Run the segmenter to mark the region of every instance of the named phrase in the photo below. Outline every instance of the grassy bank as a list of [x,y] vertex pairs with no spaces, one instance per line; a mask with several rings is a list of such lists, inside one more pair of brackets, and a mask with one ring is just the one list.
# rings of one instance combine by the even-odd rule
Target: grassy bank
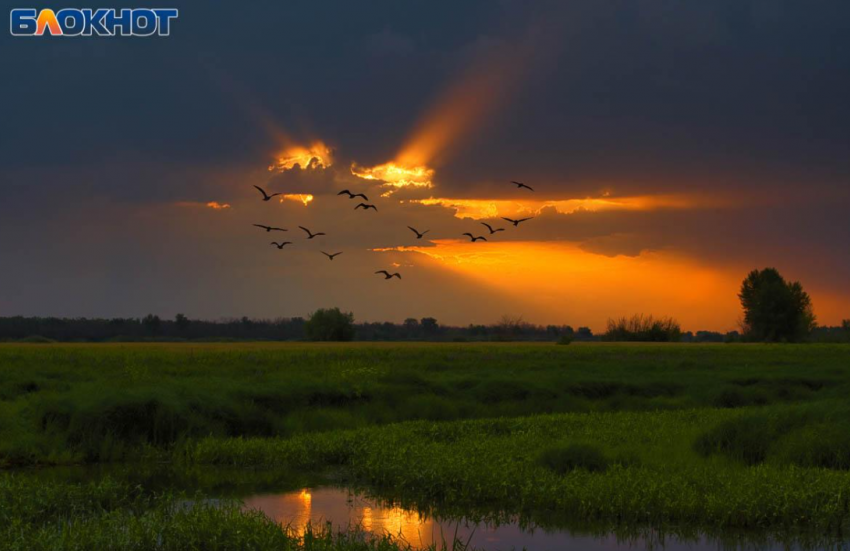
[[411,420],[442,421],[565,412],[642,411],[800,403],[847,396],[850,390],[847,346],[679,345],[417,344],[360,344],[106,345],[0,345],[0,465],[15,466],[39,463],[99,462],[136,456],[139,446],[168,447],[189,438],[233,436],[284,437],[313,432],[367,427]]

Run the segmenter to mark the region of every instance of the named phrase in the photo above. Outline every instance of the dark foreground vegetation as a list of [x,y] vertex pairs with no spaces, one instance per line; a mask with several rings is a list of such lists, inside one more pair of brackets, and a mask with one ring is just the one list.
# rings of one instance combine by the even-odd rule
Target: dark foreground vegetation
[[9,466],[42,463],[120,460],[142,445],[165,447],[196,437],[287,436],[308,432],[348,429],[419,419],[438,421],[494,417],[518,417],[544,413],[742,407],[845,399],[850,393],[850,349],[840,345],[807,346],[751,345],[613,345],[591,344],[562,347],[546,344],[268,344],[0,345],[0,463]]
[[845,345],[510,344],[370,344],[186,344],[0,345],[0,516],[0,549],[151,548],[156,541],[162,549],[397,549],[400,543],[352,534],[316,533],[309,542],[292,536],[259,515],[201,501],[158,492],[144,484],[117,481],[57,482],[31,467],[60,464],[167,463],[177,469],[236,468],[280,479],[283,473],[334,473],[335,480],[443,514],[485,517],[514,513],[539,524],[594,526],[606,531],[646,526],[681,533],[766,530],[791,538],[813,535],[837,538],[850,524],[850,349]]

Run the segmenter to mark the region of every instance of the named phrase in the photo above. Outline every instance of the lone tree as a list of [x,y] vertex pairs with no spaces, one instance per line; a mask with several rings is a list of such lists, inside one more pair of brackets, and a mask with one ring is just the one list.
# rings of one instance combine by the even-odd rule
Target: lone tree
[[353,323],[354,318],[352,313],[344,313],[338,308],[320,309],[313,313],[305,323],[305,331],[308,339],[314,341],[352,341],[355,331]]
[[747,337],[752,340],[775,342],[793,342],[801,340],[807,336],[815,326],[815,317],[812,310],[811,300],[799,282],[786,282],[776,269],[772,268],[751,271],[743,282],[739,296],[744,312],[744,330]]

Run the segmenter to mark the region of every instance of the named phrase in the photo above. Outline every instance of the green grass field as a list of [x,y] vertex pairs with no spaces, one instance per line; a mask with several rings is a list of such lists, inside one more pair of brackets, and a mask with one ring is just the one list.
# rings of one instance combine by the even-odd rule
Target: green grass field
[[[245,548],[297,548],[306,542],[292,540],[278,527],[233,508],[174,510],[171,497],[120,482],[62,483],[21,468],[37,465],[169,460],[182,469],[222,466],[315,474],[332,471],[347,484],[365,486],[382,495],[453,515],[482,516],[513,513],[542,524],[599,526],[605,529],[648,527],[715,532],[758,529],[780,534],[840,534],[850,526],[850,346],[826,345],[456,344],[358,344],[0,345],[0,461],[7,473],[0,475],[0,526],[8,526],[4,541],[21,543],[21,533],[44,543],[41,548],[92,547],[113,538],[117,549],[159,538],[175,548],[204,548],[191,524],[214,523],[232,548],[249,531],[257,540]],[[315,548],[352,549],[362,540],[317,533]],[[67,505],[47,515],[36,501],[47,498]],[[129,515],[137,527],[119,534],[118,527]],[[398,544],[381,539],[367,544],[391,549]],[[19,497],[13,488],[23,485],[32,497]],[[89,530],[68,531],[63,522]]]

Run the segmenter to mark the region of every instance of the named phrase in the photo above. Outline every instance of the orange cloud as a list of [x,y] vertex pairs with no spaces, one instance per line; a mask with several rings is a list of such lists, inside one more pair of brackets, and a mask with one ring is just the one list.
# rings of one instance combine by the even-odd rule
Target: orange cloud
[[314,196],[311,194],[287,194],[282,196],[279,202],[283,203],[285,200],[292,201],[296,201],[301,202],[305,207],[314,200]]
[[183,201],[175,203],[176,206],[181,207],[197,208],[204,207],[218,211],[223,210],[230,209],[231,205],[227,203],[220,203],[216,201],[204,202]]
[[271,172],[284,172],[298,167],[302,170],[324,169],[329,167],[333,164],[332,150],[321,141],[317,141],[309,146],[293,145],[288,147],[278,154],[275,160],[267,169]]
[[388,185],[399,188],[409,186],[429,188],[433,186],[432,181],[434,174],[434,170],[423,165],[419,166],[405,166],[391,162],[373,167],[366,167],[360,166],[355,163],[350,168],[352,174],[360,178],[368,180],[380,181]]
[[740,311],[736,295],[741,277],[737,270],[705,266],[692,259],[667,252],[645,252],[635,257],[620,256],[610,257],[583,251],[577,244],[544,242],[506,242],[472,243],[456,240],[433,240],[433,247],[403,247],[380,249],[375,251],[414,254],[424,261],[434,263],[491,289],[520,300],[527,305],[528,311],[516,312],[542,323],[587,323],[595,330],[603,329],[608,317],[639,313],[674,316],[687,328],[734,330]]
[[692,196],[658,195],[656,196],[611,197],[557,200],[541,200],[529,199],[517,200],[495,199],[468,199],[432,198],[407,201],[411,204],[437,205],[454,210],[457,218],[483,219],[527,215],[538,215],[545,208],[554,208],[558,213],[568,214],[580,211],[600,212],[617,210],[630,211],[702,208],[722,205],[722,200]]

